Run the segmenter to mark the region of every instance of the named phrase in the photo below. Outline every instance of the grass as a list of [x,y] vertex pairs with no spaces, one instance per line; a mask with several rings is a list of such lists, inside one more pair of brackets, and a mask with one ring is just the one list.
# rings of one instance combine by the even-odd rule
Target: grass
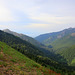
[[75,41],[74,43],[75,39],[75,37],[73,37],[69,35],[67,36],[66,36],[62,38],[58,39],[52,43],[50,44],[53,46],[54,50],[56,50],[64,47],[68,47],[74,45],[75,45]]
[[71,46],[70,46],[66,48],[62,48],[57,51],[56,53],[59,54],[64,57],[65,60],[66,58],[68,65],[72,66],[71,65],[75,66],[75,45]]
[[0,61],[0,66],[2,66],[2,65],[6,67],[8,64],[6,62]]
[[72,66],[75,66],[75,58],[74,58],[71,63]]

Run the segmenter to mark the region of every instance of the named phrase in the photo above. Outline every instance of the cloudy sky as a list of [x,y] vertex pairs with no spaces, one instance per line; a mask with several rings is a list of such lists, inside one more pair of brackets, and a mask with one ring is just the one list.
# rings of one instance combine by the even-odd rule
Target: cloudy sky
[[1,31],[3,29],[9,29],[16,32],[26,34],[32,37],[34,37],[41,34],[47,33],[54,32],[62,30],[66,28],[73,27],[75,27],[75,0],[0,0],[0,27]]

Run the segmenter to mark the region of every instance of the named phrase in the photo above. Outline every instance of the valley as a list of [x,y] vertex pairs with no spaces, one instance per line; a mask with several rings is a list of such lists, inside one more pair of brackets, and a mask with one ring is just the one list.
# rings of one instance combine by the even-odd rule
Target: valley
[[[44,36],[40,35],[42,37],[46,36],[46,38],[44,38],[44,40],[42,42],[40,40],[42,39],[39,39],[40,43],[38,41],[36,38],[35,39],[23,34],[21,34],[14,32],[7,29],[6,29],[2,31],[0,31],[0,41],[1,41],[1,46],[0,46],[1,52],[0,52],[2,55],[0,56],[1,67],[2,67],[1,70],[3,70],[1,73],[1,74],[3,73],[4,75],[5,73],[9,73],[10,74],[10,70],[8,70],[7,66],[8,67],[8,64],[9,64],[9,66],[11,65],[12,66],[12,63],[14,63],[14,65],[17,66],[15,68],[17,68],[18,70],[15,70],[12,72],[12,74],[18,74],[19,73],[19,74],[21,73],[25,75],[25,74],[28,74],[29,75],[29,73],[32,73],[32,75],[41,75],[42,74],[42,75],[50,75],[49,73],[51,72],[51,75],[55,74],[55,75],[67,75],[67,74],[74,75],[75,74],[75,67],[74,66],[75,66],[75,42],[74,41],[75,41],[75,36],[74,37],[75,29],[74,28],[65,29],[65,30],[59,32],[56,32],[56,33],[50,33],[50,34],[48,34],[48,36],[46,36],[47,34],[44,35]],[[22,56],[26,57],[24,59],[23,58],[21,59],[21,56],[18,56],[18,55],[20,55],[20,54],[18,54],[18,52],[21,53]],[[46,42],[43,42],[45,39],[50,41],[51,40],[50,45],[49,42],[47,43],[47,41]],[[3,66],[6,67],[7,70],[9,71],[6,72],[6,71],[4,71],[5,69],[3,69]],[[26,64],[26,61],[27,63],[31,63],[24,67],[24,66],[22,66],[22,65]],[[12,52],[13,54],[11,54],[11,51],[9,51],[10,50],[10,48],[12,49]],[[5,52],[8,52],[4,54],[3,52],[3,48]],[[20,68],[18,66],[23,67],[23,70]],[[7,54],[12,55],[12,56],[9,57]],[[28,71],[24,71],[24,70],[29,70],[30,69],[30,71],[29,72]],[[27,69],[28,66],[30,66],[31,68],[29,68]],[[4,66],[6,63],[8,63],[6,66]],[[45,72],[44,71],[46,68],[47,70]],[[16,56],[18,56],[18,58],[15,58]],[[15,55],[13,55],[14,54],[16,53],[16,56]],[[60,35],[63,35],[60,37]],[[25,63],[23,61],[25,60]],[[9,61],[11,64],[9,64]],[[23,64],[20,64],[20,63],[23,63]],[[41,70],[38,70],[40,68]],[[39,36],[37,38],[39,38]],[[2,42],[4,42],[3,44]],[[9,45],[8,47],[7,45]],[[13,49],[15,49],[14,51]],[[16,65],[17,63],[18,65]],[[13,67],[11,67],[13,69]],[[5,43],[7,43],[5,44]],[[46,43],[44,44],[44,43]],[[8,44],[6,45],[6,44]],[[11,46],[9,47],[9,46]],[[11,47],[13,47],[11,48]],[[12,48],[14,48],[12,49]],[[16,52],[14,53],[14,52]],[[8,60],[6,61],[6,60]],[[4,62],[5,61],[5,63]],[[29,61],[31,61],[29,62]],[[32,63],[33,62],[33,64]],[[10,69],[10,67],[9,68]],[[36,67],[38,67],[36,68]],[[20,71],[18,72],[18,71]],[[64,34],[63,34],[64,33]],[[54,37],[54,38],[53,38]],[[5,49],[4,48],[5,48]],[[6,50],[6,51],[5,50]],[[3,53],[3,54],[2,53]],[[6,55],[7,55],[7,56]],[[7,58],[8,57],[8,58]],[[13,58],[12,58],[13,57]],[[9,59],[8,59],[9,58]],[[12,59],[11,58],[12,58]],[[10,59],[10,60],[9,60]],[[36,64],[35,63],[36,63]],[[35,64],[35,65],[34,64]],[[33,65],[33,66],[32,65]],[[32,66],[32,67],[31,67]],[[12,70],[11,70],[12,71]],[[41,71],[41,72],[40,72]],[[46,72],[47,71],[47,72]]]

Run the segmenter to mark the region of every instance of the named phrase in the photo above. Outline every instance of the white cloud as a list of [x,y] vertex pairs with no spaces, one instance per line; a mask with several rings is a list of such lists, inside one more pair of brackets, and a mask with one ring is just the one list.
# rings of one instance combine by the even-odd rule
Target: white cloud
[[[53,5],[49,1],[49,0],[47,1],[49,2],[48,4],[47,6],[47,2],[42,4],[42,3],[40,5],[40,1],[41,2],[43,1],[41,0],[42,1],[35,0],[37,1],[33,0],[27,0],[29,1],[24,0],[26,1],[22,0],[22,2],[19,1],[18,4],[16,4],[14,5],[14,9],[16,6],[16,10],[17,9],[24,12],[24,13],[29,16],[27,17],[35,21],[43,22],[57,24],[66,24],[75,23],[75,16],[73,15],[72,17],[72,14],[66,15],[70,12],[69,11],[68,8],[70,7],[66,7],[66,3],[64,6],[61,2],[58,6],[57,3],[54,7],[50,7]],[[56,15],[57,11],[61,13],[61,15],[57,15],[57,13]],[[48,10],[53,11],[54,14],[53,14],[49,12],[48,11]],[[39,3],[39,4],[37,3],[38,1]],[[46,9],[47,12],[45,12]],[[56,10],[55,8],[56,5]],[[59,6],[60,4],[60,8]],[[66,13],[67,11],[67,14]]]
[[11,24],[13,25],[0,25],[0,29],[8,29],[12,30],[15,29],[13,30],[17,29],[18,26]]
[[12,14],[12,13],[9,9],[9,7],[8,9],[4,1],[0,0],[0,22],[8,22],[16,20],[15,19]]
[[44,13],[37,15],[33,16],[35,15],[31,15],[31,17],[29,18],[36,20],[48,23],[59,24],[64,24],[75,23],[75,17],[71,16],[58,17],[58,16],[47,14],[42,14]]
[[[58,4],[59,2],[56,4],[54,2],[53,0],[52,2],[48,0],[49,1],[44,2],[46,1],[40,0],[20,0],[22,1],[18,0],[11,0],[13,1],[9,0],[4,0],[4,2],[1,1],[0,6],[1,11],[0,12],[0,20],[3,21],[9,21],[18,20],[19,19],[15,14],[15,9],[16,11],[20,11],[24,13],[26,13],[24,14],[28,16],[27,17],[35,21],[44,22],[49,23],[62,24],[73,23],[71,22],[75,23],[74,20],[75,20],[75,16],[71,16],[70,14],[66,16],[67,15],[63,16],[62,16],[64,13],[66,14],[66,10],[69,11],[66,9],[70,7],[66,7],[66,3],[64,6],[62,3]],[[60,12],[62,15],[60,17],[58,14],[57,16],[57,11]],[[53,5],[51,3],[54,3]],[[56,5],[54,6],[53,7],[54,4]],[[63,12],[63,14],[61,13],[62,12]],[[59,6],[60,4],[60,8]],[[21,15],[20,13],[19,15]],[[54,13],[51,13],[52,12]]]

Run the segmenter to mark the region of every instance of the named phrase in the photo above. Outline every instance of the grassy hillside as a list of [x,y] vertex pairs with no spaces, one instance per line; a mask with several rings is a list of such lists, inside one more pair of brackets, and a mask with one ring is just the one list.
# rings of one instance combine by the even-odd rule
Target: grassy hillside
[[67,47],[74,45],[75,45],[75,36],[71,36],[71,33],[70,35],[63,37],[59,39],[58,39],[52,43],[50,44],[53,46],[54,50],[56,50],[60,48]]
[[74,66],[75,66],[75,56],[74,59],[72,59],[71,65]]
[[72,45],[72,46],[64,48],[59,49],[56,53],[60,54],[61,55],[67,60],[69,65],[75,66],[75,45]]
[[0,75],[60,75],[60,74],[53,71],[40,65],[32,60],[28,58],[19,52],[10,47],[4,43],[0,42]]

